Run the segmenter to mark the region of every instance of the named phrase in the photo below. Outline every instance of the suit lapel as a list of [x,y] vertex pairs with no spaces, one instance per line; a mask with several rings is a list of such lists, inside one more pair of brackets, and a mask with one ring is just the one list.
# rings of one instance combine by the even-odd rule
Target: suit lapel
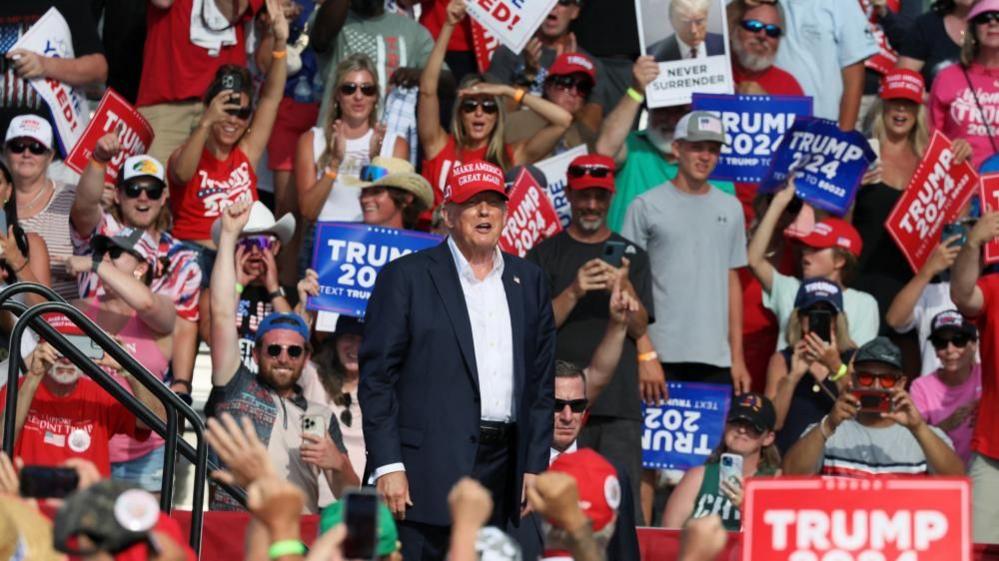
[[473,340],[469,316],[455,264],[446,240],[431,251],[433,263],[430,268],[430,274],[456,335],[460,352],[478,392],[478,379]]
[[522,281],[510,260],[504,253],[503,257],[505,261],[504,270],[502,277],[511,321],[511,329],[513,345],[514,387],[515,400],[519,400],[523,387],[525,375],[523,362],[524,352],[523,342],[524,324],[523,286]]

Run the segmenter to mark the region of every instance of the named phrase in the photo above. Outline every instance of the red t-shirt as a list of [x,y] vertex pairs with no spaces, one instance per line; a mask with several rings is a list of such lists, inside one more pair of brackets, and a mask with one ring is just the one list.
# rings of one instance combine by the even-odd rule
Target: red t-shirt
[[[448,0],[420,0],[422,11],[419,22],[426,28],[435,39],[439,36],[442,27],[447,20],[447,8]],[[447,48],[448,51],[473,51],[473,44],[471,30],[471,18],[467,17],[456,26],[453,32]]]
[[244,198],[258,200],[257,179],[253,166],[245,154],[238,147],[233,149],[225,160],[218,160],[207,148],[203,150],[197,170],[191,180],[184,184],[179,184],[170,173],[168,179],[170,193],[169,200],[174,219],[173,237],[183,240],[206,240],[211,238],[211,226],[221,214],[222,210],[232,203]]
[[193,0],[176,0],[170,8],[162,9],[155,7],[151,2],[147,3],[147,33],[143,56],[143,70],[137,97],[137,106],[141,107],[161,103],[186,101],[203,97],[218,68],[225,64],[246,66],[246,52],[244,38],[244,24],[263,4],[263,0],[249,0],[249,7],[241,21],[234,25],[236,44],[222,47],[216,56],[212,56],[207,49],[196,45],[190,41]]
[[[15,456],[20,457],[26,464],[59,465],[69,458],[79,457],[93,462],[103,476],[110,476],[109,439],[116,434],[127,434],[139,440],[148,439],[150,430],[137,428],[135,416],[130,413],[125,406],[116,400],[95,382],[85,377],[81,377],[72,393],[63,397],[54,396],[43,381],[39,386],[32,402],[22,431],[15,445]],[[6,397],[6,387],[0,390],[0,404]],[[23,386],[24,379],[20,379],[19,387]]]
[[983,295],[983,306],[977,318],[980,335],[979,350],[981,361],[981,377],[982,391],[974,433],[971,443],[972,450],[990,458],[999,459],[999,403],[999,349],[999,275],[992,274],[981,278],[977,284]]
[[[424,160],[422,166],[422,174],[432,185],[434,192],[434,208],[442,204],[445,184],[453,167],[462,163],[485,159],[487,146],[477,149],[457,150],[453,136],[449,135],[446,145],[435,157]],[[505,144],[504,148],[508,162],[512,161],[512,150],[510,144]],[[424,213],[429,216],[430,212]]]

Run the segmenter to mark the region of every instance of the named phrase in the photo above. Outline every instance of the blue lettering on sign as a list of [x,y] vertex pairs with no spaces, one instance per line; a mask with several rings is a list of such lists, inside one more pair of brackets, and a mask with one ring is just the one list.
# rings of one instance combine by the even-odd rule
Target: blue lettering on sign
[[692,100],[693,109],[715,112],[723,120],[726,136],[726,143],[722,148],[718,164],[711,175],[712,179],[751,183],[757,183],[762,180],[770,166],[772,156],[782,140],[784,134],[799,117],[810,117],[812,113],[812,98],[801,96],[774,96],[707,94],[694,93]]
[[669,399],[663,406],[643,406],[643,433],[642,438],[643,466],[652,469],[674,469],[685,470],[702,464],[721,440],[730,401],[731,386],[710,384],[671,382],[669,386]]

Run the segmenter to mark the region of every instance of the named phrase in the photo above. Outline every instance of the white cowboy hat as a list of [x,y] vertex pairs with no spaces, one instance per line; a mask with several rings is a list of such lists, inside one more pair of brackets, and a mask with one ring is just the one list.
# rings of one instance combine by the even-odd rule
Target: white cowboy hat
[[[251,207],[248,221],[240,235],[267,234],[274,234],[284,245],[290,240],[294,233],[297,222],[291,213],[287,213],[276,221],[272,212],[261,201],[254,201]],[[221,217],[213,222],[211,233],[213,242],[218,246],[221,230]]]

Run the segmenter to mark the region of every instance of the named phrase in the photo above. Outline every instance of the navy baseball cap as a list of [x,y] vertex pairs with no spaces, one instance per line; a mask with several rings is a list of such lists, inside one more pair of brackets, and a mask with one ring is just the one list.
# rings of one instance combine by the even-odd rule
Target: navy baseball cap
[[774,430],[776,423],[776,412],[774,406],[770,400],[762,394],[754,392],[748,392],[735,397],[727,417],[728,422],[743,420],[752,424],[761,432]]
[[833,307],[837,313],[842,311],[843,307],[843,300],[842,291],[839,286],[835,283],[823,278],[814,278],[804,280],[799,287],[794,303],[794,307],[799,310],[805,310],[823,302]]
[[290,330],[295,332],[302,336],[305,341],[309,341],[310,335],[309,327],[301,316],[291,312],[284,313],[272,312],[266,316],[261,322],[255,334],[254,343],[258,345],[266,333],[273,330],[284,329]]

